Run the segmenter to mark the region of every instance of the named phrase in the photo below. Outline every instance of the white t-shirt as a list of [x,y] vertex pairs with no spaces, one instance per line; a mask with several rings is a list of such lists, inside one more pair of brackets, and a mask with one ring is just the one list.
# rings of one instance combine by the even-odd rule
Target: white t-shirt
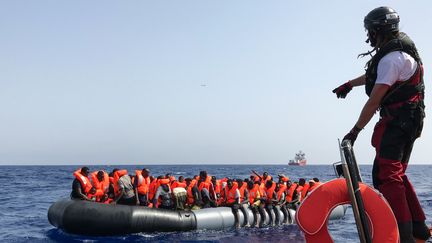
[[376,84],[384,84],[390,86],[394,84],[398,81],[405,81],[409,79],[415,72],[417,68],[417,63],[411,56],[404,52],[399,51],[395,51],[389,53],[382,58],[378,63]]

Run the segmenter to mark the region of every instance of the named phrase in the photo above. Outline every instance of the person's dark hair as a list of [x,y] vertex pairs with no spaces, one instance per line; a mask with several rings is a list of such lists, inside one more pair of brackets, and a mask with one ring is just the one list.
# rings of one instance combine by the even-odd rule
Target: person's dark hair
[[302,186],[305,184],[306,180],[304,178],[300,178],[299,181],[299,183],[298,184]]
[[319,182],[319,179],[315,177],[315,178],[312,179],[316,182]]
[[184,176],[179,176],[178,179],[179,182],[183,182],[184,180]]
[[81,169],[81,173],[87,173],[85,174],[89,173],[89,168],[85,166],[86,167],[82,167]]
[[207,176],[207,171],[203,171],[205,170],[201,171],[200,172],[200,178],[201,180],[205,180]]
[[227,181],[227,185],[231,185],[230,184],[232,185],[233,181],[232,179],[228,179]]
[[251,189],[252,189],[255,183],[254,182],[250,180],[250,181],[247,182],[248,188]]
[[271,187],[273,184],[274,183],[270,180],[268,180],[265,185],[267,187]]
[[112,175],[113,174],[117,171],[119,171],[119,169],[118,168],[114,168],[112,171]]

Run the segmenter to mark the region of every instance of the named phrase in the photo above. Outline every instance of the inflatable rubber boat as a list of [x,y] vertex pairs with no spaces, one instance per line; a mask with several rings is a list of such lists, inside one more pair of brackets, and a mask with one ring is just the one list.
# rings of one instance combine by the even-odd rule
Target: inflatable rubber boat
[[[210,230],[223,230],[235,227],[235,220],[231,208],[225,207],[209,208],[191,211],[178,211],[143,207],[139,206],[114,205],[90,202],[86,201],[65,199],[54,203],[50,207],[48,211],[48,220],[52,225],[69,233],[88,235],[116,235],[143,232],[156,232],[185,231],[205,229]],[[342,205],[335,208],[330,215],[329,219],[338,219],[344,217],[347,206]],[[254,218],[251,210],[247,209],[248,218],[239,210],[241,226],[246,225],[245,218],[249,219],[249,224],[253,225]],[[285,219],[288,224],[295,224],[295,211],[289,208],[289,215]],[[278,209],[280,219],[284,218],[283,213]],[[265,225],[269,225],[269,218],[267,214]]]

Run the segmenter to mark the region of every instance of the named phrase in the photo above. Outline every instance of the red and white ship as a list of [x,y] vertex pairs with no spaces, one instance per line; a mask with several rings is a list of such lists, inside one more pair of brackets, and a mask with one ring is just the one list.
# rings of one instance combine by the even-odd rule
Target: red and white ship
[[297,152],[299,153],[296,153],[294,160],[290,160],[288,164],[288,165],[297,166],[305,166],[307,162],[305,155],[306,154],[301,151]]

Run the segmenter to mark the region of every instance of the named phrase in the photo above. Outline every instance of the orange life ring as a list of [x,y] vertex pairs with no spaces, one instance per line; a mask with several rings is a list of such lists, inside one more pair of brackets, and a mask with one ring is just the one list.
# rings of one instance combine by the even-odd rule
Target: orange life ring
[[[296,220],[299,227],[304,232],[307,243],[325,243],[333,241],[328,231],[327,224],[328,218],[333,209],[339,205],[348,204],[351,202],[348,192],[345,179],[334,179],[323,184],[317,188],[307,196],[298,209],[296,215]],[[388,203],[380,193],[371,187],[363,183],[359,183],[361,194],[363,198],[364,205],[369,224],[373,243],[399,242],[399,233],[396,219]]]

